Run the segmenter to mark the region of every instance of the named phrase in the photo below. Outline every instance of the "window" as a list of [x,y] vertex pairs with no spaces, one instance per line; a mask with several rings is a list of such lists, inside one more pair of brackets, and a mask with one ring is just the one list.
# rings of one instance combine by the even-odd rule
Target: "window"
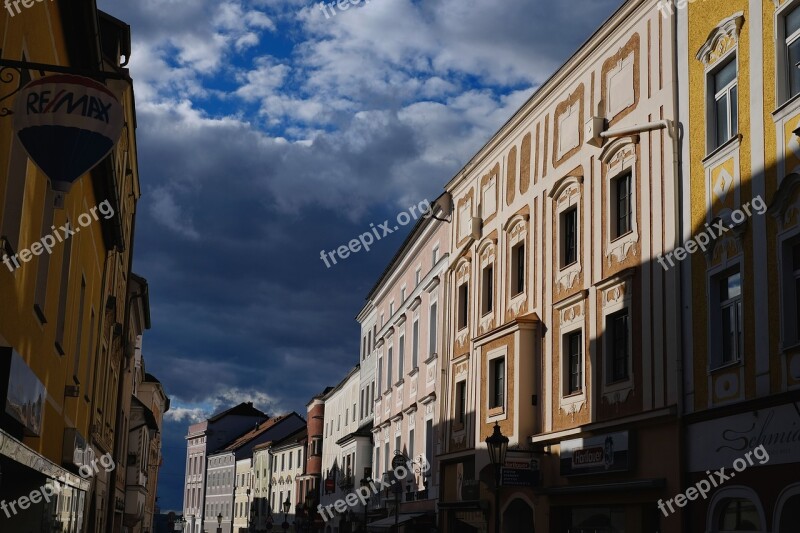
[[562,268],[577,262],[577,207],[574,207],[561,214],[562,232],[561,240],[562,242]]
[[375,451],[375,458],[374,471],[377,473],[379,471],[380,461],[380,453],[381,451],[380,446],[376,446]]
[[395,439],[395,452],[402,452],[401,436],[397,435]]
[[285,468],[285,454],[281,454],[281,470],[282,472]]
[[483,269],[482,284],[483,291],[482,298],[482,314],[486,314],[491,312],[493,308],[493,265],[491,264]]
[[389,316],[391,317],[394,313],[394,303],[392,300],[389,305]]
[[432,357],[437,351],[437,332],[438,316],[437,318],[438,310],[438,302],[433,302],[430,307],[430,313],[429,318],[430,322],[429,327],[429,357]]
[[415,271],[415,286],[418,286],[421,280],[421,268],[418,267]]
[[710,140],[711,150],[716,149],[738,133],[738,101],[737,70],[736,58],[734,57],[715,72],[711,74],[711,89],[708,93],[713,96],[713,114],[711,123],[714,129]]
[[624,380],[628,378],[628,359],[629,361],[628,342],[629,330],[628,311],[625,309],[607,317],[606,334],[608,335],[607,378],[607,382],[611,383]]
[[414,428],[409,430],[408,445],[408,451],[407,456],[413,460],[414,458],[414,444],[415,432]]
[[439,258],[439,247],[438,245],[433,248],[432,255],[432,264],[434,265],[438,262]]
[[632,176],[632,172],[628,172],[612,180],[613,206],[612,220],[613,228],[612,237],[617,238],[630,232],[632,228],[632,192],[631,188]]
[[489,361],[489,377],[490,381],[489,400],[489,409],[503,408],[505,404],[505,357],[497,357]]
[[404,285],[401,289],[401,299],[400,297],[401,303],[406,301],[406,288]]
[[292,470],[293,456],[290,452],[288,460],[288,468]]
[[378,392],[379,396],[382,392],[383,388],[382,389],[383,377],[383,358],[379,358],[378,361],[377,370]]
[[741,276],[738,269],[726,272],[715,278],[718,301],[718,338],[721,351],[718,361],[721,365],[740,360],[742,348],[742,307]]
[[785,54],[786,83],[788,91],[786,101],[800,93],[800,51],[800,5],[791,10],[783,19],[784,25],[784,32],[786,49]]
[[425,427],[425,451],[426,455],[425,457],[426,461],[431,461],[433,457],[433,419],[427,419]]
[[800,340],[800,243],[795,243],[792,249],[794,286],[795,296],[795,319],[794,323],[795,327],[795,340]]
[[402,380],[404,373],[405,339],[405,335],[399,335],[398,360],[398,380]]
[[392,378],[393,356],[393,349],[391,346],[388,348],[387,363],[387,389],[392,387]]
[[465,424],[466,416],[466,381],[459,381],[456,385],[456,389],[455,393],[456,397],[455,404],[456,409],[455,418],[458,425],[462,426]]
[[565,335],[565,352],[567,364],[567,393],[570,394],[582,391],[582,371],[583,367],[582,356],[582,334],[579,330]]
[[389,470],[390,447],[390,446],[388,442],[385,443],[384,452],[384,472],[388,472]]
[[468,313],[468,285],[466,282],[459,286],[458,293],[458,328],[461,329],[467,327]]
[[511,284],[511,290],[512,296],[520,294],[525,290],[525,247],[524,243],[520,243],[512,248],[511,263],[512,267]]
[[419,320],[414,320],[412,327],[412,370],[418,368],[419,339]]
[[354,402],[352,412],[352,422],[355,422],[356,418],[356,405]]
[[758,511],[754,503],[749,500],[741,498],[732,498],[725,502],[719,513],[717,527],[719,532],[747,531],[754,532],[762,530],[760,526],[761,522]]

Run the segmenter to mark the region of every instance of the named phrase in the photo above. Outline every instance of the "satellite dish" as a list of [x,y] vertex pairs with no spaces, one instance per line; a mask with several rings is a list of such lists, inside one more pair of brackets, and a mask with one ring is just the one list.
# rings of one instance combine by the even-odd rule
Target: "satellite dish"
[[31,81],[22,88],[16,98],[13,110],[14,116],[14,131],[33,162],[48,176],[55,191],[67,193],[74,182],[104,159],[119,139],[124,122],[122,106],[112,92],[103,84],[85,77],[63,74],[57,74]]

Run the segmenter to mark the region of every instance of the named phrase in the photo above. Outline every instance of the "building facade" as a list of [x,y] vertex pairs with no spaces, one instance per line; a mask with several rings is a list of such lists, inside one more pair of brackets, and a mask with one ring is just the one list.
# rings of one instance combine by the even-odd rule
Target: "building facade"
[[202,533],[205,527],[216,527],[216,515],[207,517],[205,504],[208,455],[216,452],[237,437],[251,430],[255,425],[269,419],[266,414],[253,407],[252,402],[240,404],[189,427],[186,438],[187,444],[187,454],[185,474],[183,516],[187,523],[186,528],[188,533]]
[[[122,531],[125,511],[129,439],[128,425],[132,412],[132,367],[136,343],[149,324],[141,319],[147,305],[128,297],[144,289],[131,271],[136,207],[140,194],[132,85],[126,65],[131,54],[129,25],[96,9],[95,1],[82,0],[72,3],[69,10],[53,2],[25,12],[24,20],[5,10],[0,16],[4,31],[2,54],[4,97],[0,117],[0,250],[3,265],[0,269],[0,396],[5,404],[16,406],[0,419],[0,467],[7,482],[0,485],[0,500],[12,501],[45,485],[61,487],[56,497],[37,502],[23,512],[0,514],[0,530]],[[103,86],[101,92],[118,100],[124,124],[120,137],[107,157],[67,187],[49,180],[28,155],[13,130],[13,98],[28,83],[50,74],[79,70]],[[53,228],[81,228],[82,232],[67,233]],[[9,67],[7,61],[23,62]],[[33,69],[28,62],[40,63]]]
[[311,480],[302,478],[306,470],[305,452],[307,445],[307,427],[303,428],[283,439],[273,442],[270,448],[270,453],[273,457],[271,481],[271,491],[269,496],[270,506],[276,527],[281,526],[286,523],[296,529],[299,521],[304,520],[305,509],[304,505],[306,501],[308,492],[311,488]]
[[[444,441],[441,459],[440,529],[447,532],[515,530],[564,532],[605,527],[629,531],[682,531],[678,525],[660,520],[657,502],[682,491],[678,413],[680,393],[679,277],[676,271],[665,271],[655,259],[674,248],[678,237],[674,27],[662,18],[655,1],[628,1],[537,91],[446,186],[454,205],[447,282],[450,313],[446,331],[451,349],[446,364]],[[511,441],[499,480],[484,444],[496,427]]]
[[688,485],[707,480],[707,471],[725,468],[731,478],[707,497],[688,506],[684,530],[724,531],[731,530],[787,532],[796,530],[800,506],[800,415],[797,408],[800,397],[800,222],[797,215],[800,204],[800,137],[800,73],[797,69],[800,31],[800,2],[783,0],[711,1],[692,4],[672,14],[678,29],[679,69],[687,74],[680,79],[680,110],[684,130],[682,190],[684,241],[698,240],[715,228],[708,248],[692,254],[681,263],[684,285],[684,394]]
[[[358,487],[358,472],[371,465],[363,461],[368,453],[362,449],[369,441],[369,432],[354,435],[359,431],[358,414],[358,404],[360,392],[360,368],[357,364],[339,384],[321,398],[325,404],[322,449],[322,480],[320,504],[324,508],[344,498]],[[352,530],[349,513],[334,512],[322,515],[327,518],[324,528],[325,533],[345,533]],[[357,507],[349,510],[363,513],[363,507]]]
[[[376,479],[387,479],[392,469],[392,460],[400,454],[411,466],[411,475],[402,481],[401,494],[372,498],[373,506],[401,514],[404,522],[413,520],[418,528],[423,523],[434,525],[439,476],[436,470],[436,446],[438,442],[439,406],[438,402],[441,365],[440,355],[444,353],[443,319],[447,299],[444,280],[450,252],[450,224],[432,217],[426,217],[416,225],[368,296],[367,304],[362,314],[372,326],[375,340],[371,357],[376,358],[375,384],[376,388],[373,422],[373,472]],[[399,496],[399,506],[394,500]]]

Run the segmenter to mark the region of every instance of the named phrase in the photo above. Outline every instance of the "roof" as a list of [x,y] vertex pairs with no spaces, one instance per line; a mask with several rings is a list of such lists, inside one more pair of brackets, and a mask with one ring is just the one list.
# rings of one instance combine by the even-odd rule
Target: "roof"
[[302,427],[293,433],[278,441],[272,443],[274,448],[280,448],[290,446],[294,446],[302,441],[308,437],[307,427]]
[[145,373],[145,376],[144,381],[146,382],[159,383],[160,385],[160,381],[151,374],[149,373]]
[[[438,219],[423,216],[418,220],[384,270],[368,294],[365,300],[370,300],[380,287],[385,279],[390,275],[395,266],[406,253],[409,248],[420,232],[424,224],[429,221],[442,223]],[[447,193],[443,193],[431,205],[432,214],[437,208],[439,199]]]
[[334,387],[332,386],[327,386],[323,391],[319,393],[314,396],[307,402],[307,406],[314,402],[314,400],[320,400],[324,398]]
[[255,428],[241,435],[221,448],[218,452],[229,452],[234,451],[240,448],[277,425],[283,421],[295,416],[296,416],[302,419],[296,412],[291,412],[291,413],[280,415],[261,423],[257,424]]
[[348,374],[334,387],[329,387],[327,392],[323,395],[321,399],[326,400],[332,396],[336,392],[341,389],[348,380],[356,373],[360,372],[360,364],[358,364],[348,372]]
[[243,402],[236,406],[212,416],[208,420],[209,424],[218,421],[227,416],[244,416],[261,417],[265,419],[269,419],[268,415],[253,407],[253,402]]

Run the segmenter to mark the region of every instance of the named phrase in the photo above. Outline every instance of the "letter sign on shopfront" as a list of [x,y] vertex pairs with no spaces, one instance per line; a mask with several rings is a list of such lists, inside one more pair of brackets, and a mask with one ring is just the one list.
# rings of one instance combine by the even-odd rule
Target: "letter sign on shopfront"
[[560,471],[562,475],[575,475],[600,473],[629,470],[629,437],[627,431],[594,437],[564,441],[560,442]]
[[66,193],[75,181],[102,161],[111,150],[121,135],[124,120],[122,106],[112,92],[104,85],[92,79],[74,75],[56,74],[29,82],[17,95],[14,106],[14,130],[21,143],[34,163],[49,177],[53,190]]

